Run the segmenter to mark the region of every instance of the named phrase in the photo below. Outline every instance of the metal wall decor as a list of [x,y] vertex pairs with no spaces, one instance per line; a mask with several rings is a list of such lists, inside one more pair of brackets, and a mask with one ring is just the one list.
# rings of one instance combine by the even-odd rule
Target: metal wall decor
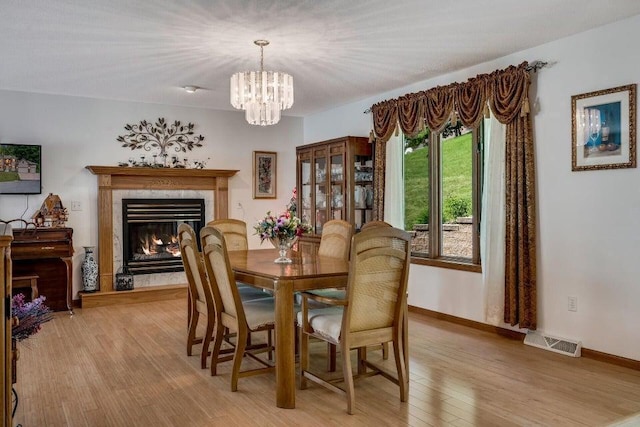
[[202,142],[205,136],[199,135],[195,136],[193,123],[188,123],[184,125],[176,119],[170,126],[164,118],[158,118],[155,124],[142,119],[139,124],[128,124],[124,127],[129,133],[125,135],[118,136],[117,141],[122,143],[122,147],[133,150],[138,149],[144,149],[145,151],[158,150],[160,156],[166,158],[168,155],[167,151],[173,150],[177,153],[185,153],[192,150],[195,147],[202,147]]

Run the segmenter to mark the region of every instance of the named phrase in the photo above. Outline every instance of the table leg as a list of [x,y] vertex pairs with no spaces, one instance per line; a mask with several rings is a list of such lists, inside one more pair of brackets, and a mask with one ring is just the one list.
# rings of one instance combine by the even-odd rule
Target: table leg
[[276,393],[277,407],[291,409],[295,408],[295,360],[294,331],[293,292],[293,282],[285,280],[274,283],[275,297],[275,316],[276,354]]
[[68,310],[70,315],[73,315],[72,296],[72,257],[63,257],[62,260],[65,263],[66,267],[67,286],[66,293],[66,302]]

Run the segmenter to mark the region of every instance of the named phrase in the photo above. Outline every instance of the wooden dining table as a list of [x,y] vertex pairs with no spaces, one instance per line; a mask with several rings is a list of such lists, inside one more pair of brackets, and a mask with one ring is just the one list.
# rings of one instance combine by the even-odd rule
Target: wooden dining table
[[315,289],[343,287],[347,285],[349,265],[348,261],[327,257],[319,257],[315,251],[288,251],[293,262],[289,264],[277,264],[273,261],[279,256],[278,251],[274,249],[258,249],[260,250],[229,251],[230,264],[238,281],[272,291],[275,297],[275,337],[276,405],[281,408],[295,408],[295,335],[294,292]]

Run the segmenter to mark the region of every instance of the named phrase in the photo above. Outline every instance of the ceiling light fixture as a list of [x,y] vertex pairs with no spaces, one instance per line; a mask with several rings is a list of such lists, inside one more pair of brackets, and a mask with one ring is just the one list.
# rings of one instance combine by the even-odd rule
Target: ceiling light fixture
[[266,40],[255,40],[254,43],[261,48],[260,71],[238,72],[231,76],[230,83],[230,101],[232,106],[237,109],[245,110],[247,123],[264,126],[277,124],[281,116],[281,111],[290,108],[293,104],[293,79],[291,75],[282,72],[264,71],[263,63],[264,57],[263,53],[264,47],[270,43]]
[[183,88],[186,92],[191,93],[195,93],[199,88],[198,86],[184,86]]

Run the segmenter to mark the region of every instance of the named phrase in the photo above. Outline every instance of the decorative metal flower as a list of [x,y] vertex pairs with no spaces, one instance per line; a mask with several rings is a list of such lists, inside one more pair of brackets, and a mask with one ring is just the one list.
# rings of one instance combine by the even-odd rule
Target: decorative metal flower
[[159,118],[155,124],[143,120],[138,124],[129,124],[125,125],[124,129],[130,132],[126,135],[118,136],[117,141],[122,143],[122,147],[134,149],[143,149],[148,152],[154,149],[159,149],[161,157],[166,155],[169,148],[173,147],[176,152],[185,152],[190,151],[195,147],[202,147],[202,141],[205,139],[203,135],[194,136],[194,124],[190,123],[183,125],[177,119],[170,127],[164,118]]

